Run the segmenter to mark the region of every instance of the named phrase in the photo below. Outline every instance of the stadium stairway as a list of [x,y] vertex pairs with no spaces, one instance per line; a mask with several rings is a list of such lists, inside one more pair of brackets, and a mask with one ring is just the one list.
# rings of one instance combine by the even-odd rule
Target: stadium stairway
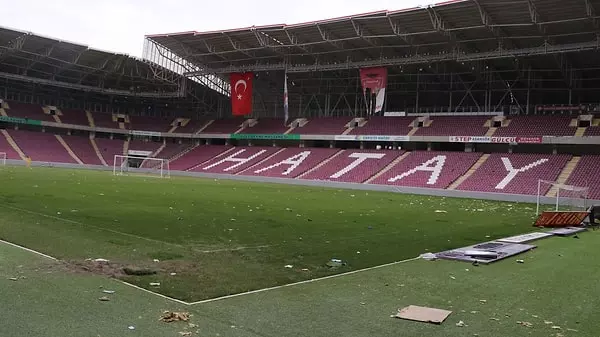
[[583,137],[587,129],[586,127],[578,127],[575,133],[575,137]]
[[490,137],[494,135],[496,132],[498,128],[492,127],[490,127],[488,131],[487,131],[485,135],[486,137]]
[[[93,148],[96,154],[101,162],[104,166],[109,166],[103,157],[99,149],[95,140],[96,139],[91,136],[90,137],[90,141]],[[89,121],[93,122],[93,119]]]
[[[563,169],[560,174],[556,181],[557,184],[565,184],[569,179],[575,169],[581,160],[581,156],[574,156],[567,164]],[[557,188],[553,187],[554,188],[550,188],[546,195],[548,197],[556,197],[557,192]]]
[[123,155],[128,155],[130,143],[130,140],[128,139],[126,139],[123,144]]
[[413,136],[419,129],[418,127],[414,127],[408,132],[407,136]]
[[0,131],[4,136],[9,145],[13,148],[14,151],[18,153],[18,154],[22,160],[26,160],[26,157],[24,153],[12,137],[8,132],[8,131],[4,129],[0,130]]
[[83,165],[84,165],[83,161],[78,157],[66,142],[62,137],[61,135],[55,135],[56,138],[60,144],[64,147],[67,152],[78,164]]
[[341,150],[336,153],[313,168],[307,171],[296,178],[297,179],[302,179],[306,176],[307,176],[313,172],[316,171],[325,166],[334,159],[345,152],[347,150]]
[[42,109],[45,114],[50,115],[51,115],[56,123],[58,123],[62,124],[62,120],[60,119],[60,115],[62,115],[62,111],[61,113],[60,109],[56,109],[56,114],[52,115],[50,112],[50,107],[46,106],[43,106]]
[[197,131],[196,130],[195,134],[198,134],[202,132],[212,124],[213,124],[215,120],[211,120],[209,121]]
[[153,153],[152,153],[150,157],[155,158],[166,148],[166,141],[163,141],[163,144]]
[[464,175],[460,177],[451,184],[447,189],[450,190],[454,190],[457,188],[467,179],[475,172],[487,161],[490,156],[489,154],[485,154],[479,158],[475,163]]
[[[95,128],[95,122],[93,116],[91,112],[86,110],[86,114],[88,121],[90,127]],[[94,144],[96,143],[94,142],[93,142]],[[98,150],[97,153],[99,153]]]
[[[380,171],[364,182],[364,184],[369,184],[374,181],[381,176],[386,173],[390,170],[397,164],[403,160],[412,153],[410,152],[406,152],[400,156],[393,161],[385,167]],[[416,130],[419,128],[415,128],[412,130]]]

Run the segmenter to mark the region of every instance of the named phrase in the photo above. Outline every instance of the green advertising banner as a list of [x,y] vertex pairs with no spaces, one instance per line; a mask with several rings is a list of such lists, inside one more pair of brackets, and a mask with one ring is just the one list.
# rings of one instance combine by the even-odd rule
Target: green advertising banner
[[300,140],[300,135],[296,134],[240,134],[230,134],[230,139],[245,140]]
[[41,126],[42,122],[38,120],[32,120],[23,118],[19,118],[6,116],[0,116],[0,122],[5,122],[19,124],[37,125]]

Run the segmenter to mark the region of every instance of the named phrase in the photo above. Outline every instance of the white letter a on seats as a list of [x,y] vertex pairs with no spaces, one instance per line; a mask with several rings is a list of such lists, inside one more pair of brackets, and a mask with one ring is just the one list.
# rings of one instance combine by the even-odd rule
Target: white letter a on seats
[[419,171],[432,172],[427,182],[428,185],[434,185],[438,180],[444,166],[447,157],[444,155],[439,155],[412,169],[388,180],[388,182],[395,182],[411,175]]

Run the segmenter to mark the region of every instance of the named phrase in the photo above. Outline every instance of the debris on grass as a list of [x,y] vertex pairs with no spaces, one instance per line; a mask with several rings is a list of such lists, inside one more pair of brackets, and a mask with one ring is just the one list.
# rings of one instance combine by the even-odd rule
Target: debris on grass
[[154,287],[158,287],[162,284],[159,282],[152,282],[150,283],[149,284],[149,285]]
[[157,263],[161,261],[158,259],[152,259],[154,260],[152,261]]
[[482,299],[478,301],[482,304],[488,303],[487,302],[487,300],[483,299]]
[[561,330],[563,329],[559,326],[552,326],[551,329],[557,330]]
[[101,297],[100,296],[99,301],[110,301],[110,298],[109,298],[105,296]]
[[129,326],[128,329],[131,330],[135,330],[135,326]]
[[533,327],[533,324],[529,322],[525,322],[517,321],[517,325],[518,324],[525,327]]
[[544,321],[544,324],[549,325],[553,324],[553,322],[551,321]]
[[112,290],[104,290],[101,292],[108,294],[113,294],[116,292]]
[[182,331],[178,333],[182,336],[191,336],[192,334],[192,332],[191,332]]
[[173,272],[169,274],[171,275],[169,276],[175,276],[178,274],[174,272]]
[[8,279],[12,281],[16,281],[19,279],[15,277],[11,277],[11,278]]
[[493,317],[492,317],[488,319],[495,321],[500,321],[500,319]]
[[477,311],[472,311],[469,313],[473,314],[477,314],[479,312]]
[[451,275],[450,274],[450,278],[453,280],[456,280],[456,277],[455,277]]
[[526,261],[520,259],[515,261],[518,263],[522,264]]
[[293,265],[286,265],[283,267],[289,269],[293,268]]
[[447,213],[447,211],[443,210],[435,210],[435,213]]
[[566,331],[573,332],[579,332],[579,331],[575,329],[567,328]]
[[97,258],[92,260],[95,262],[103,263],[107,263],[110,261],[107,259],[101,258]]
[[169,323],[177,321],[185,321],[185,322],[189,321],[190,315],[188,312],[180,312],[164,311],[159,320],[163,322]]
[[420,258],[429,261],[434,261],[438,258],[437,257],[435,254],[431,253],[424,253],[419,256]]
[[128,275],[141,276],[149,275],[153,275],[157,274],[157,271],[150,269],[146,268],[126,267],[124,269],[123,267],[123,272]]
[[427,323],[441,324],[453,312],[447,310],[411,305],[401,309],[399,309],[397,314],[392,317],[403,319]]
[[455,324],[457,327],[465,327],[466,325],[462,320],[458,322]]

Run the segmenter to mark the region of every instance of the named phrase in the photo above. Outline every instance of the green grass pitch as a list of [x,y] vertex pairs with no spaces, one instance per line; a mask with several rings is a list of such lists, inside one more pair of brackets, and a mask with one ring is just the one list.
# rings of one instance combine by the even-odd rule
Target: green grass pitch
[[[114,177],[107,172],[66,170],[45,168],[6,168],[1,171],[2,189],[0,196],[0,238],[34,249],[76,264],[88,258],[110,259],[115,265],[155,269],[159,274],[150,276],[117,276],[137,285],[184,301],[195,301],[290,283],[412,258],[423,252],[432,252],[528,231],[534,210],[528,205],[371,192],[184,178],[161,179],[125,176]],[[348,265],[332,269],[325,264],[332,258],[342,259]],[[149,287],[150,282],[161,282],[160,288]]]
[[[161,179],[134,177],[113,177],[107,172],[0,167],[0,238],[60,258],[56,262],[0,242],[0,295],[2,299],[0,336],[180,336],[179,332],[191,332],[193,336],[347,336],[351,337],[370,336],[596,336],[600,325],[593,315],[600,301],[596,299],[600,269],[593,257],[600,242],[600,233],[583,233],[580,239],[555,238],[538,241],[539,248],[522,256],[524,265],[509,259],[487,266],[476,267],[465,263],[446,261],[410,261],[359,273],[188,306],[125,285],[96,273],[111,274],[150,290],[187,301],[195,301],[376,266],[413,257],[427,251],[431,252],[530,231],[534,213],[531,205],[370,192],[183,178]],[[411,304],[442,308],[454,311],[441,327],[389,318],[397,309]],[[167,324],[156,320],[163,310],[190,311],[193,325],[182,323]],[[107,258],[116,268],[94,273],[80,272],[86,258]],[[130,277],[119,275],[119,266],[149,267],[158,270],[157,275]],[[343,259],[348,265],[334,270],[324,265],[333,257]],[[104,288],[116,291],[109,302],[98,301]],[[149,282],[161,282],[160,288],[149,287]]]

